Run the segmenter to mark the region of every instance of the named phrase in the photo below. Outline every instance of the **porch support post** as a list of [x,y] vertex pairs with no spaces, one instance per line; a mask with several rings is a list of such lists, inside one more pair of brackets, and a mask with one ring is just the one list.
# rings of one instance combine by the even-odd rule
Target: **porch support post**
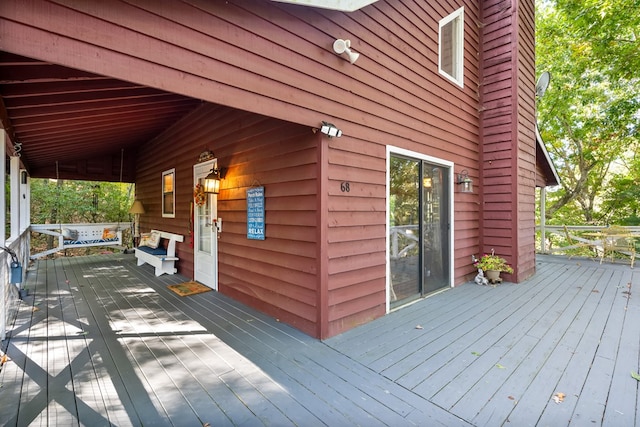
[[[20,182],[20,233],[24,232],[31,225],[30,220],[30,177],[25,169],[19,170]],[[24,176],[25,178],[24,183],[22,177]]]
[[541,240],[540,245],[542,253],[547,253],[546,242],[546,228],[545,230],[546,224],[546,187],[541,187],[540,192],[540,235]]
[[19,238],[21,226],[21,219],[20,186],[20,181],[19,177],[20,173],[20,158],[16,156],[12,156],[10,159],[10,234],[10,240],[15,240]]
[[[0,188],[5,188],[6,158],[6,146],[8,139],[6,132],[3,128],[0,134],[0,159],[3,159],[0,162]],[[0,191],[0,224],[6,224],[6,197],[4,191]],[[5,246],[6,242],[6,238],[4,230],[0,234],[0,246]],[[4,283],[4,280],[1,281]]]
[[[7,286],[9,286],[7,282],[8,281],[6,273],[3,277],[0,277],[0,340],[5,340],[6,336],[7,309],[8,309],[9,298]],[[5,158],[7,137],[4,129],[0,129],[0,159],[3,159],[0,162],[0,188],[4,188],[5,184]],[[0,190],[0,224],[5,224],[6,220],[5,209],[6,205],[5,192]],[[3,230],[0,234],[0,246],[5,246],[5,233]],[[6,272],[8,266],[4,266],[0,271]]]

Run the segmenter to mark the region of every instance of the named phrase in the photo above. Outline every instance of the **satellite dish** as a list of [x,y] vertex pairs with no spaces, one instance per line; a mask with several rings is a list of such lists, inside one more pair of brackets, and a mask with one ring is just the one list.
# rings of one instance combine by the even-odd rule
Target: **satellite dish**
[[549,84],[550,80],[550,73],[545,71],[542,74],[539,78],[536,84],[536,96],[541,98],[544,94]]

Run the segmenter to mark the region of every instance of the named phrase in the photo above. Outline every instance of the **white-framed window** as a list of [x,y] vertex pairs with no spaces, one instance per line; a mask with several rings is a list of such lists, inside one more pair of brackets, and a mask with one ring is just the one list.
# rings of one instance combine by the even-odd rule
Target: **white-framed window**
[[162,217],[175,218],[175,169],[170,169],[162,173]]
[[464,88],[464,7],[462,7],[439,21],[439,73],[459,86]]

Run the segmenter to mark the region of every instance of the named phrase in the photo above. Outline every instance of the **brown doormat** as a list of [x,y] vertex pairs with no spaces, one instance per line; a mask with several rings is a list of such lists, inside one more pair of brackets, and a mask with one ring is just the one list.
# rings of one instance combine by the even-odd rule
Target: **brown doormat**
[[168,289],[181,296],[187,296],[201,293],[211,291],[212,288],[201,284],[194,281],[191,281],[182,283],[168,286]]

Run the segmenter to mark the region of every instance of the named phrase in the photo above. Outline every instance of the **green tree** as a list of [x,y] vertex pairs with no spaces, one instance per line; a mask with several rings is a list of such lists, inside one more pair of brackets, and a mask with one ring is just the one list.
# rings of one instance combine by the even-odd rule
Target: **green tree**
[[601,222],[604,218],[599,208],[617,165],[634,156],[638,149],[638,122],[640,118],[640,82],[637,69],[631,66],[638,60],[632,55],[630,63],[618,57],[628,51],[627,39],[635,39],[640,8],[636,7],[624,11],[629,17],[618,17],[630,2],[626,0],[604,2],[564,0],[537,2],[536,35],[537,67],[539,72],[548,71],[552,74],[552,83],[542,98],[538,100],[538,118],[541,133],[561,177],[562,185],[558,190],[550,193],[546,218],[552,222],[572,217],[576,211],[580,212],[582,222]]
[[603,196],[602,211],[602,215],[606,223],[612,224],[631,225],[640,225],[640,158],[636,157],[618,168],[621,172],[614,174],[606,191]]
[[557,7],[571,24],[572,33],[580,40],[581,45],[587,50],[595,68],[608,75],[610,79],[614,84],[619,81],[625,86],[627,80],[639,79],[638,71],[640,67],[640,50],[638,46],[640,33],[640,2],[636,0],[557,0]]
[[31,184],[31,223],[38,223],[124,222],[130,222],[128,210],[133,201],[132,184],[111,183],[107,182],[74,181],[39,179],[32,179]]

